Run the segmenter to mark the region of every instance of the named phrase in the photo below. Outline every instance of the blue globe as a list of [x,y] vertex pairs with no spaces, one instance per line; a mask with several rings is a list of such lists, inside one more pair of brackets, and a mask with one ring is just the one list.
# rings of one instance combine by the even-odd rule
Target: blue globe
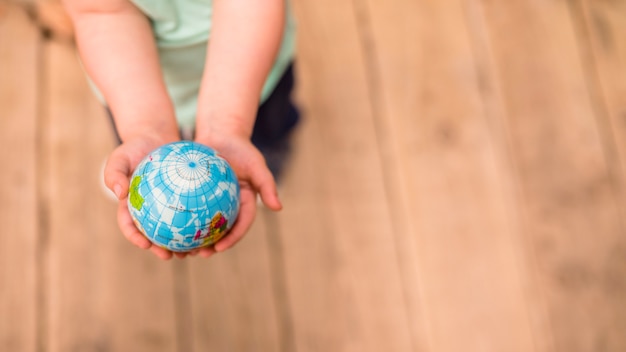
[[194,142],[182,141],[168,144],[158,148],[147,155],[139,164],[132,175],[128,200],[128,209],[138,229],[154,244],[176,252],[183,252],[215,243],[229,231],[236,219],[239,211],[239,186],[235,173],[226,161],[208,147]]

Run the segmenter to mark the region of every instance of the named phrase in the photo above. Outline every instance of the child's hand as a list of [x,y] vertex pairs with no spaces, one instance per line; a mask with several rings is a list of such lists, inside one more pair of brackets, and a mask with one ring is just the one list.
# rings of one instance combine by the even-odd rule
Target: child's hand
[[[119,228],[127,239],[136,246],[145,249],[149,249],[159,258],[166,260],[172,258],[172,252],[158,246],[153,245],[136,227],[128,210],[127,201],[131,175],[135,168],[148,153],[160,146],[176,140],[174,136],[167,138],[154,137],[154,135],[146,134],[147,135],[138,136],[128,140],[115,149],[110,155],[104,170],[104,175],[106,186],[114,192],[119,201],[117,215]],[[188,253],[176,253],[177,257],[184,258]]]
[[199,254],[205,258],[215,253],[224,251],[236,244],[245,234],[251,226],[256,214],[256,196],[258,192],[264,204],[272,210],[277,211],[281,209],[282,205],[278,197],[275,181],[265,162],[264,158],[257,148],[246,137],[233,134],[221,133],[215,136],[198,136],[196,141],[214,148],[222,157],[226,159],[234,170],[239,180],[240,188],[240,210],[237,220],[229,233],[212,247],[203,248],[199,250]]

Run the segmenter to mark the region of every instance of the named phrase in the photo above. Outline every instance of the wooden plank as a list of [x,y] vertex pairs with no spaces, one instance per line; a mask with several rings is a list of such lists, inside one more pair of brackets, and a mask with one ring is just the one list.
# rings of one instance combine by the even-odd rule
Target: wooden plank
[[626,184],[624,177],[626,166],[626,100],[624,96],[626,92],[626,37],[620,35],[626,26],[626,2],[622,1],[606,2],[592,2],[579,0],[570,3],[573,21],[579,37],[578,41],[595,109],[598,116],[597,121],[602,135],[613,176],[621,192],[622,202],[622,210],[626,216]]
[[69,17],[65,11],[62,2],[59,0],[34,0],[35,2],[37,21],[41,27],[50,32],[51,37],[68,41],[73,41],[73,26]]
[[[620,191],[620,202],[622,213],[622,222],[626,214],[626,142],[626,35],[626,1],[618,1],[606,2],[581,0],[570,3],[573,15],[579,36],[579,44],[584,54],[586,70],[593,94],[598,123],[603,133],[605,148],[608,152],[607,158],[610,162],[615,184]],[[606,294],[613,298],[610,302],[613,312],[608,320],[606,337],[601,343],[606,351],[617,351],[626,350],[626,304],[624,299],[626,292],[626,246],[615,246],[607,256],[604,283]]]
[[[369,4],[365,1],[355,1],[355,14],[359,29],[360,45],[364,55],[368,85],[368,90],[382,167],[386,196],[389,203],[391,226],[398,256],[400,273],[404,284],[404,295],[413,350],[422,351],[432,350],[432,343],[422,280],[416,242],[417,238],[415,224],[411,219],[415,216],[409,201],[407,183],[408,176],[400,159],[396,135],[392,132],[397,126],[397,122],[388,120],[390,116],[386,112],[387,95],[392,87],[385,86],[387,78],[402,86],[403,93],[414,92],[414,80],[409,77],[407,63],[412,63],[416,58],[414,49],[418,47],[415,41],[414,32],[416,22],[413,18],[407,21],[406,14],[417,14],[412,7],[415,3],[390,2],[389,6],[381,4]],[[398,29],[391,37],[381,38],[386,42],[381,46],[379,34],[389,34],[388,29]],[[392,77],[383,77],[382,72],[388,73],[391,67],[397,68]],[[407,104],[413,99],[396,99],[395,103]],[[402,94],[395,96],[395,92],[390,95],[396,98],[408,98]],[[392,60],[383,64],[382,57]],[[381,9],[371,7],[381,5]]]
[[272,286],[273,274],[270,269],[268,246],[263,215],[259,213],[252,228],[245,238],[232,249],[208,259],[194,258],[189,261],[189,278],[191,290],[191,315],[193,319],[193,339],[195,351],[205,351],[209,345],[214,351],[281,351],[281,338],[277,313],[277,305],[283,302],[276,302]]
[[398,265],[399,261],[384,186],[382,168],[368,94],[363,54],[360,49],[353,5],[348,1],[310,2],[298,1],[294,5],[299,22],[299,55],[298,59],[302,104],[308,121],[302,128],[301,142],[297,146],[291,173],[285,180],[283,195],[285,208],[277,220],[284,257],[285,280],[294,327],[293,332],[297,351],[408,351],[413,349],[403,284]]
[[394,212],[401,212],[408,203],[411,235],[415,237],[413,250],[418,258],[423,307],[428,321],[431,351],[528,351],[537,350],[534,336],[529,317],[533,302],[528,299],[528,287],[532,281],[515,216],[516,209],[512,195],[514,188],[507,179],[511,174],[500,144],[501,136],[493,133],[485,114],[480,90],[479,63],[475,60],[465,12],[461,1],[395,1],[381,2],[364,0],[363,22],[371,28],[362,40],[371,52],[369,70],[376,83],[372,94],[379,109],[379,137],[388,153],[384,160],[387,169],[394,170],[397,196]]
[[550,328],[554,336],[554,349],[558,351],[596,351],[623,344],[624,332],[614,327],[615,322],[623,320],[622,298],[615,294],[611,279],[624,268],[620,261],[626,242],[624,230],[616,204],[617,199],[604,152],[590,97],[595,93],[586,81],[576,36],[567,2],[504,2],[482,1],[488,32],[489,52],[494,58],[496,79],[502,99],[499,103],[507,113],[506,122],[523,199],[524,227],[536,263],[548,309]]
[[0,219],[2,226],[0,233],[0,313],[0,351],[35,351],[38,340],[38,316],[37,274],[39,246],[39,225],[37,183],[37,132],[38,70],[37,59],[39,44],[38,33],[23,10],[13,5],[0,3],[0,161],[2,168],[0,175],[0,200],[1,204]]
[[[345,280],[346,260],[340,253],[333,239],[336,234],[332,227],[328,210],[328,189],[323,184],[321,173],[325,171],[323,153],[317,124],[312,123],[313,111],[303,100],[302,107],[307,110],[306,119],[300,127],[301,132],[295,142],[292,163],[281,187],[281,198],[285,207],[277,217],[277,228],[273,231],[281,243],[285,284],[293,323],[293,332],[295,343],[294,351],[345,351],[355,349],[350,347],[350,340],[354,338],[350,332],[350,324],[355,313],[354,303],[350,298]],[[304,82],[311,82],[303,69],[299,69],[301,91],[306,90]],[[299,59],[299,68],[307,63],[302,55]],[[306,93],[302,92],[301,96],[306,97]]]
[[73,48],[56,42],[49,42],[44,53],[46,76],[46,120],[42,127],[46,135],[45,143],[49,168],[46,172],[49,183],[50,235],[47,267],[48,283],[49,331],[47,345],[51,351],[95,350],[172,351],[176,349],[176,324],[172,267],[128,243],[117,229],[115,217],[116,203],[106,198],[99,185],[101,168],[107,154],[113,147],[113,139],[103,109],[90,92]]
[[[599,104],[603,104],[598,109],[607,115],[609,124],[616,142],[621,159],[622,173],[626,170],[626,38],[623,34],[626,30],[626,1],[602,2],[598,1],[578,0],[574,9],[576,19],[581,20],[577,22],[580,35],[586,37],[580,38],[581,46],[588,51],[589,59],[589,73],[592,77],[591,82],[599,85],[597,95]],[[585,47],[585,40],[589,41]]]

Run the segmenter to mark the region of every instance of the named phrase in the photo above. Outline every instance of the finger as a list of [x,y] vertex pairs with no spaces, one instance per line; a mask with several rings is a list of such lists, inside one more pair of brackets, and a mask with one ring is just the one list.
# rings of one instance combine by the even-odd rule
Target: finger
[[121,231],[126,238],[132,243],[136,246],[143,249],[147,249],[151,247],[152,243],[137,229],[128,210],[126,199],[124,199],[119,201],[117,216],[118,221],[118,225]]
[[208,258],[216,253],[215,249],[211,246],[206,246],[208,247],[203,247],[198,250],[197,254],[204,258]]
[[264,204],[269,208],[275,211],[282,210],[282,205],[278,196],[275,180],[267,166],[263,163],[255,166],[251,168],[250,180],[254,189],[258,191]]
[[154,245],[155,246],[150,247],[151,252],[155,255],[160,259],[165,260],[170,260],[172,257],[172,252],[168,250],[158,246]]
[[225,237],[217,242],[214,246],[215,252],[221,252],[230,248],[238,242],[245,234],[251,226],[256,214],[256,207],[255,192],[248,188],[244,188],[241,192],[241,208],[237,219],[233,227]]
[[184,259],[187,255],[187,253],[183,252],[173,252],[174,255],[179,259]]
[[107,161],[104,171],[104,177],[105,183],[109,189],[115,193],[118,199],[125,198],[128,192],[129,187],[130,161],[128,157],[121,148],[117,148],[111,155]]

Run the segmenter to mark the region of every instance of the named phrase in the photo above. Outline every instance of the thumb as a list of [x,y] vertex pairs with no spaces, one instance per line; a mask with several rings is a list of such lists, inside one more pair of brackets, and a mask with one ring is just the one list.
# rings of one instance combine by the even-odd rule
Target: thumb
[[127,154],[123,152],[123,149],[117,148],[110,156],[104,169],[104,178],[106,186],[112,191],[113,191],[118,199],[123,199],[128,195],[130,171],[131,172],[130,160]]
[[263,163],[252,169],[250,182],[251,181],[253,188],[259,192],[261,199],[266,206],[272,210],[278,211],[282,209],[282,205],[278,195],[275,181],[271,173],[265,164]]

